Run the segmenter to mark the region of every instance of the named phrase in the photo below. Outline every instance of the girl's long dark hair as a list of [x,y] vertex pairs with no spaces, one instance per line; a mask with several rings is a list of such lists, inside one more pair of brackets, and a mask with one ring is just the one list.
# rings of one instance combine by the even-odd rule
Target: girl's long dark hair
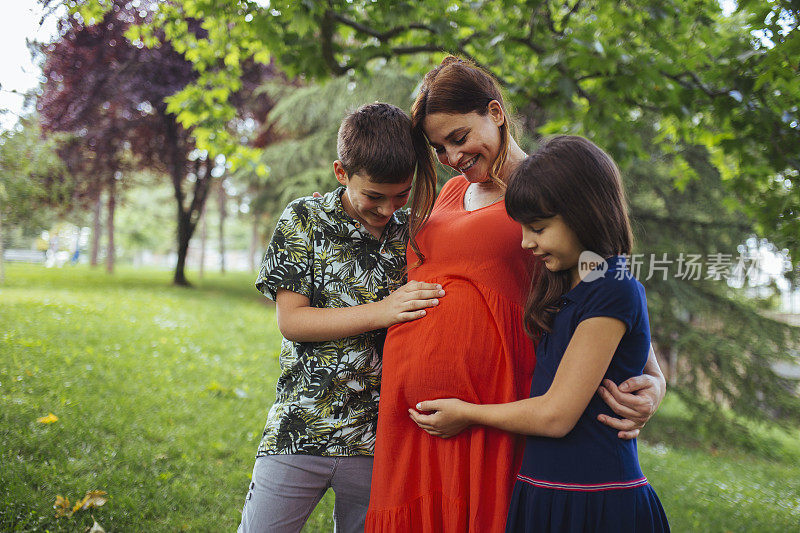
[[[633,241],[625,197],[618,168],[610,156],[589,140],[576,136],[557,136],[547,141],[534,153],[526,158],[509,178],[505,199],[506,209],[509,216],[518,222],[525,224],[560,215],[567,226],[575,233],[583,248],[607,258],[614,255],[631,253]],[[569,271],[551,272],[543,267],[541,276],[533,280],[525,309],[524,320],[526,331],[532,338],[539,338],[543,332],[550,331],[553,317],[557,311],[560,299],[570,288]]]
[[[424,261],[424,256],[417,246],[416,236],[430,215],[436,194],[436,176],[433,153],[423,130],[423,124],[427,114],[438,113],[465,113],[476,112],[484,116],[488,111],[488,104],[493,100],[498,101],[505,113],[506,109],[499,84],[489,73],[473,64],[454,56],[447,56],[440,64],[425,75],[417,97],[412,107],[412,135],[418,162],[414,196],[411,209],[411,218],[410,245],[418,258],[417,267]],[[506,120],[500,127],[500,144],[498,154],[490,169],[490,179],[505,189],[505,185],[499,177],[499,173],[506,160],[510,143],[509,116],[506,112]]]

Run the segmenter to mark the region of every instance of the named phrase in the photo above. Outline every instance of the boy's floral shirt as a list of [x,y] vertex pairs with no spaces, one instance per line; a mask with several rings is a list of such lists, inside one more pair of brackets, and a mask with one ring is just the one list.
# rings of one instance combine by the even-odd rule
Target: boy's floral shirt
[[[386,330],[378,330],[329,342],[299,343],[283,339],[279,356],[281,372],[277,385],[276,400],[269,413],[257,456],[281,454],[302,454],[326,456],[372,455],[374,451],[380,383],[382,351]],[[408,236],[407,212],[397,211],[384,229],[381,239],[377,239],[344,211],[341,201],[344,186],[319,198],[306,197],[291,202],[280,217],[260,269],[255,286],[266,296],[274,301],[278,289],[283,288],[307,296],[314,308],[342,308],[381,300],[405,282],[405,253]]]

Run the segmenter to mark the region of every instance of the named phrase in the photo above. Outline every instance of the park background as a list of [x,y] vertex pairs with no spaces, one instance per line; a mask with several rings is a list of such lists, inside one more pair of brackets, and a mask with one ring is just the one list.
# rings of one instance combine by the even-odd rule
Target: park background
[[[280,339],[272,307],[253,287],[255,272],[277,216],[290,199],[334,188],[335,132],[344,113],[367,101],[388,101],[408,110],[423,74],[451,51],[484,67],[503,84],[523,149],[533,150],[542,138],[557,133],[585,134],[618,160],[629,197],[641,278],[647,291],[654,343],[669,384],[665,402],[639,438],[642,466],[661,498],[675,531],[788,531],[800,524],[800,295],[800,75],[797,2],[785,1],[485,1],[455,2],[176,0],[43,0],[27,6],[43,23],[28,45],[37,74],[29,91],[0,80],[4,108],[0,141],[0,530],[14,531],[166,531],[218,531],[235,529],[267,410],[274,398]],[[307,531],[332,531],[330,492],[309,520]]]

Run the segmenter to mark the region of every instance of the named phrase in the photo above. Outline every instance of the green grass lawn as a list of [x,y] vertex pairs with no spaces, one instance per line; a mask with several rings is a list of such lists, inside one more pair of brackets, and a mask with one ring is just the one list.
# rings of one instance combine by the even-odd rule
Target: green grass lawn
[[[275,324],[274,310],[254,288],[250,274],[209,275],[192,289],[170,287],[171,272],[120,268],[114,276],[82,267],[46,270],[42,267],[11,265],[0,291],[0,531],[83,531],[93,524],[88,510],[57,519],[53,506],[58,494],[74,502],[90,490],[105,490],[111,499],[90,513],[108,531],[232,531],[236,528],[266,413],[274,397],[280,335]],[[643,468],[660,496],[675,531],[797,531],[800,514],[800,432],[764,427],[764,440],[782,446],[778,454],[745,453],[735,449],[714,453],[695,447],[662,444],[640,445]],[[332,498],[329,493],[310,519],[306,531],[331,531]],[[660,425],[656,419],[644,432],[655,442]],[[662,408],[665,419],[680,409],[673,400]],[[36,421],[52,412],[59,420],[48,424]]]

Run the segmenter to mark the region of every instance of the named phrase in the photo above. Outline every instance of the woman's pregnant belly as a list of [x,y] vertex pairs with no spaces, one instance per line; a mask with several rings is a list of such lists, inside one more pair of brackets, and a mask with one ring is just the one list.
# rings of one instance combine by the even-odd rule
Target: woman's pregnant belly
[[389,331],[384,348],[382,387],[381,396],[401,412],[423,400],[454,397],[475,403],[509,402],[527,396],[534,359],[532,343],[525,336],[521,323],[521,310],[515,304],[464,278],[446,277],[427,281],[441,283],[446,294],[435,308],[430,309],[424,318],[394,326]]

